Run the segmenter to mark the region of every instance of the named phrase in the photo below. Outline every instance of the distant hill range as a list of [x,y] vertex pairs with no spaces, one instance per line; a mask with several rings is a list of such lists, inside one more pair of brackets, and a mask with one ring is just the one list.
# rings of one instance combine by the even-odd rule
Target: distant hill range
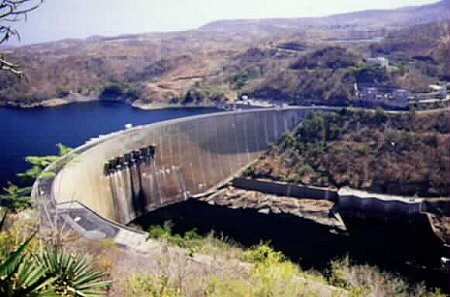
[[450,0],[444,0],[439,2],[427,5],[419,6],[406,7],[390,10],[370,10],[340,14],[322,17],[285,18],[271,19],[262,19],[250,20],[246,19],[236,20],[225,20],[213,22],[200,27],[200,30],[211,31],[246,31],[250,30],[257,31],[273,31],[301,29],[307,27],[317,27],[321,28],[326,27],[371,27],[394,26],[408,26],[446,20],[450,19]]
[[[169,104],[218,104],[235,101],[242,93],[259,99],[278,100],[300,104],[326,100],[339,102],[353,98],[354,82],[376,82],[399,86],[417,92],[428,91],[428,85],[437,81],[449,81],[448,64],[450,0],[446,0],[434,4],[390,10],[356,12],[319,18],[218,21],[190,31],[141,34],[110,37],[97,36],[86,39],[71,39],[0,50],[7,59],[22,66],[28,80],[20,80],[10,73],[0,72],[0,106],[5,104],[25,107],[54,105],[87,100],[111,100],[128,102],[138,107],[147,108]],[[379,55],[388,58],[392,67],[388,70],[372,69],[365,62],[366,58]]]

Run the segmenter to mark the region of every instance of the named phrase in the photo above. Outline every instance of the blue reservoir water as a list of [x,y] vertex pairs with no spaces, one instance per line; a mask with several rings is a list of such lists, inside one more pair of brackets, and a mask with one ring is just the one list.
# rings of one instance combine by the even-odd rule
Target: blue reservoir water
[[23,109],[9,108],[0,108],[0,187],[5,186],[7,181],[17,182],[16,173],[25,171],[28,167],[24,157],[31,155],[48,155],[57,153],[56,143],[61,143],[73,147],[78,146],[93,137],[123,129],[125,124],[139,125],[153,123],[183,117],[215,112],[219,110],[212,108],[194,108],[168,109],[149,111],[138,110],[124,104],[109,102],[91,102],[68,105],[54,108]]

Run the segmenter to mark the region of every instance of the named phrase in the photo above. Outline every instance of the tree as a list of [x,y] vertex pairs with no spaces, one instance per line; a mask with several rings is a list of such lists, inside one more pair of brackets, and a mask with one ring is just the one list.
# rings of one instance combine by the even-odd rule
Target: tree
[[50,178],[55,176],[54,172],[48,171],[44,171],[50,164],[56,161],[65,155],[70,153],[72,149],[61,144],[57,144],[58,151],[58,155],[40,156],[28,156],[25,160],[33,166],[25,172],[16,175],[21,178],[23,182],[29,186],[24,187],[20,187],[10,182],[9,181],[7,187],[3,188],[3,192],[0,191],[0,209],[4,208],[6,211],[10,211],[14,213],[28,208],[32,207],[31,193],[32,189],[31,184],[40,176]]
[[[34,10],[42,4],[44,0],[0,0],[0,45],[8,41],[12,37],[16,36],[16,37],[20,38],[19,34],[11,25],[12,23],[20,21],[26,18],[28,13]],[[7,71],[16,75],[19,77],[23,77],[24,75],[20,69],[18,64],[13,63],[7,60],[4,55],[0,55],[0,71]]]
[[3,188],[4,194],[0,194],[0,209],[4,208],[6,211],[10,211],[14,213],[32,207],[32,202],[30,197],[31,191],[31,187],[21,188],[9,182],[8,183],[8,187]]
[[[57,246],[48,245],[48,240],[45,246],[41,246],[39,251],[28,249],[35,235],[36,231],[28,239],[24,241],[16,248],[12,245],[5,246],[7,255],[0,255],[0,296],[11,297],[33,296],[48,297],[52,296],[95,297],[105,295],[111,283],[107,278],[107,274],[96,270],[91,264],[91,259],[83,255],[70,253]],[[0,194],[0,210],[4,210],[0,215],[0,235],[3,230],[8,212],[17,212],[32,206],[30,195],[31,187],[21,188],[10,183],[4,190],[6,194]],[[26,160],[34,166],[19,176],[30,182],[43,174],[43,170],[51,163],[71,152],[71,149],[58,143],[59,156],[30,157]]]

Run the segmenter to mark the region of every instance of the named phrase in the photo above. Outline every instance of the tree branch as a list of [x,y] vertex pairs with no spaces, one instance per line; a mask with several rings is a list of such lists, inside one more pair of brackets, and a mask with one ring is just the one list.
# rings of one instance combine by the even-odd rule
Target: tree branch
[[12,73],[20,78],[22,78],[24,77],[24,73],[18,68],[21,67],[17,64],[12,63],[5,60],[2,55],[2,57],[0,57],[0,71],[7,71]]
[[[17,31],[10,26],[3,23],[7,22],[16,22],[22,20],[22,16],[26,20],[28,13],[38,8],[42,4],[44,0],[0,0],[0,45],[8,41],[11,37],[16,36],[20,41],[20,36]],[[12,73],[18,77],[23,79],[24,75],[23,72],[19,69],[19,65],[7,61],[4,56],[0,56],[0,71],[6,71]]]

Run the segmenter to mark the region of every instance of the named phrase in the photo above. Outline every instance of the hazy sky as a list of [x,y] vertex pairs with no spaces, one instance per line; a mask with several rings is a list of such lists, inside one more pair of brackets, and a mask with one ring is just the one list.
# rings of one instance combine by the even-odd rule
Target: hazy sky
[[437,2],[437,0],[75,0],[45,0],[44,4],[37,10],[29,14],[27,21],[15,24],[21,35],[21,43],[11,39],[9,45],[17,45],[56,40],[66,38],[82,38],[94,35],[112,35],[158,31],[168,31],[192,29],[214,20],[225,19],[250,18],[291,17],[319,16],[345,12],[369,9],[379,9],[394,8],[402,6],[419,5]]

